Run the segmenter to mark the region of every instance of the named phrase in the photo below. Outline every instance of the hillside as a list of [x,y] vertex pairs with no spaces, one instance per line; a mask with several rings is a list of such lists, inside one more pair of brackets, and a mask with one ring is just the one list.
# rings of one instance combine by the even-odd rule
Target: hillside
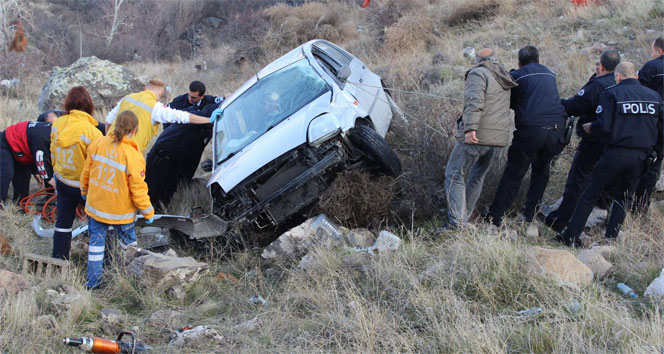
[[[343,46],[383,77],[409,121],[394,120],[387,139],[400,156],[405,173],[395,181],[343,177],[319,208],[349,228],[366,227],[376,233],[388,229],[404,240],[397,251],[371,256],[338,248],[314,250],[317,267],[307,273],[297,269],[298,260],[269,263],[262,260],[260,247],[223,252],[218,244],[203,253],[182,247],[176,252],[209,263],[209,273],[184,287],[180,295],[143,286],[119,263],[106,268],[107,286],[92,292],[84,289],[85,251],[76,253],[71,271],[45,278],[28,276],[29,290],[13,295],[0,294],[0,353],[70,353],[60,340],[67,336],[93,335],[114,340],[121,329],[133,330],[158,353],[263,352],[510,352],[654,353],[664,350],[664,302],[624,297],[615,286],[623,281],[641,295],[664,266],[664,212],[653,206],[644,218],[628,217],[608,261],[613,264],[609,276],[585,286],[572,286],[530,273],[527,254],[532,246],[579,252],[555,241],[553,232],[536,221],[537,235],[527,231],[530,226],[513,217],[498,231],[478,222],[462,232],[432,233],[445,219],[444,168],[454,142],[454,123],[462,109],[463,75],[472,65],[463,48],[494,47],[505,68],[515,68],[517,49],[529,44],[539,47],[542,62],[556,72],[561,97],[571,97],[591,75],[602,48],[614,48],[639,67],[649,58],[652,39],[664,35],[664,2],[660,0],[598,0],[580,8],[565,0],[407,0],[373,0],[366,9],[353,0],[303,1],[166,1],[157,9],[137,1],[127,1],[123,10],[125,25],[107,45],[111,10],[89,1],[36,0],[25,2],[5,0],[0,5],[3,29],[14,18],[22,18],[31,44],[24,53],[0,52],[0,79],[17,77],[20,81],[14,92],[0,94],[0,131],[17,122],[37,117],[39,93],[53,65],[68,66],[82,54],[114,60],[143,75],[160,77],[180,95],[191,80],[203,80],[214,95],[234,90],[261,67],[309,39],[324,38]],[[15,255],[0,257],[0,269],[20,273],[26,253],[50,254],[51,241],[35,236],[30,225],[32,218],[12,206],[0,211],[0,231],[13,244]],[[572,141],[555,164],[543,202],[551,204],[561,196],[576,142]],[[220,335],[182,347],[169,344],[169,335],[180,327],[208,325]],[[179,191],[171,213],[185,213],[197,205],[210,208],[206,194],[187,189]],[[479,205],[490,203],[502,169],[502,162],[491,167]],[[53,298],[65,285],[80,295],[65,312],[53,304]],[[102,308],[120,309],[122,319],[116,324],[99,315]],[[592,240],[602,243],[602,228],[589,231]],[[543,310],[530,317],[517,313],[536,307]],[[333,202],[359,194],[355,204]],[[260,295],[267,303],[259,306],[247,300]],[[190,27],[199,37],[185,36]],[[140,47],[140,59],[131,56]],[[207,70],[197,70],[204,61]]]

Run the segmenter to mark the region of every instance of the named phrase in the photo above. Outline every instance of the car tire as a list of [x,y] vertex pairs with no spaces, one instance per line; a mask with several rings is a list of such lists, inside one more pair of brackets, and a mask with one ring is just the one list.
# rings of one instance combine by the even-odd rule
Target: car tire
[[401,174],[402,168],[399,158],[386,141],[374,130],[367,126],[358,126],[349,130],[349,138],[352,144],[368,156],[372,160],[378,164],[382,172],[389,176],[396,177]]

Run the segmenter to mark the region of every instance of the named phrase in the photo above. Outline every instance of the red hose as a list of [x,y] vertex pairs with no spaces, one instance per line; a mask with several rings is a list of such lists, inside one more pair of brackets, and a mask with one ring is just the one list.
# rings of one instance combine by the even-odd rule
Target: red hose
[[[48,198],[42,207],[40,214],[43,219],[49,222],[54,223],[56,219],[56,209],[57,211],[56,202],[57,196],[54,188],[46,188],[23,198],[19,201],[19,205],[26,214],[31,212],[32,207],[36,207],[36,205],[33,201],[34,198],[44,196],[48,197]],[[77,216],[81,221],[87,216],[84,212],[84,208],[82,205],[78,205],[76,209]]]

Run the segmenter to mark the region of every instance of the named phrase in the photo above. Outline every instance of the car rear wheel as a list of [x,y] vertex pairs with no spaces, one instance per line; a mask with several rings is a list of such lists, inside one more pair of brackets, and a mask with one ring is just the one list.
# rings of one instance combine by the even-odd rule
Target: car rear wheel
[[387,175],[394,177],[398,176],[402,170],[401,164],[399,158],[386,141],[374,130],[367,126],[358,126],[350,130],[349,138],[353,145],[363,152],[372,160],[376,162],[383,172]]

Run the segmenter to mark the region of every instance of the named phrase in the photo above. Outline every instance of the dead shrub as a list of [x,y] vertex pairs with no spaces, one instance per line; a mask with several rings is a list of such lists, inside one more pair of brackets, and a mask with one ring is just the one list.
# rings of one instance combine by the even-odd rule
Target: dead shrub
[[430,18],[426,14],[418,12],[414,12],[403,17],[394,25],[385,29],[385,42],[384,47],[386,51],[393,52],[409,53],[423,51],[427,46],[429,35],[433,28]]
[[381,176],[373,176],[367,173],[355,171],[346,171],[338,176],[332,184],[321,197],[318,206],[320,211],[333,217],[343,225],[349,227],[366,227],[370,225],[376,225],[389,215],[394,193],[395,180],[391,177]]
[[449,8],[449,15],[447,16],[446,23],[452,26],[475,20],[479,20],[497,15],[500,11],[511,7],[512,3],[512,0],[479,0],[471,2],[463,1],[454,1],[447,5]]

